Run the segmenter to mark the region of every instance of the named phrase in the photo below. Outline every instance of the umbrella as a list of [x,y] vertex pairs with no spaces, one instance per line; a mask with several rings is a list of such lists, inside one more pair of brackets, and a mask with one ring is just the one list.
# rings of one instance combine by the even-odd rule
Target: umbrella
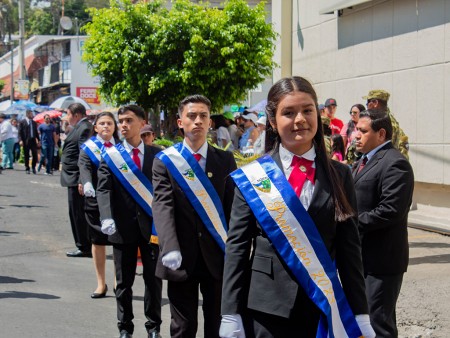
[[256,112],[265,112],[265,108],[267,104],[267,100],[265,99],[256,104],[252,107],[246,110]]
[[38,123],[43,123],[44,121],[44,117],[48,114],[50,118],[54,118],[59,117],[62,115],[62,112],[57,110],[52,110],[48,111],[45,111],[38,114],[32,119]]
[[91,109],[91,108],[88,103],[87,103],[82,99],[78,97],[74,96],[64,96],[57,99],[51,104],[50,103],[50,108],[59,109],[65,109],[69,107],[72,103],[80,103],[87,109]]
[[101,113],[103,111],[99,110],[93,109],[89,109],[86,111],[86,115],[89,116],[95,116]]
[[26,112],[26,110],[32,110],[38,106],[36,103],[29,101],[24,100],[20,100],[15,102],[6,109],[5,112],[7,114],[22,114]]
[[0,112],[4,112],[5,110],[11,106],[11,101],[9,100],[5,100],[7,101],[2,101],[0,104]]

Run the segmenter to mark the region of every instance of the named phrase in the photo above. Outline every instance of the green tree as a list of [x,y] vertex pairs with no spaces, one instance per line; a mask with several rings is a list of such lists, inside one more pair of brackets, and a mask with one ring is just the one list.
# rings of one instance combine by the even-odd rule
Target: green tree
[[263,1],[251,9],[244,0],[229,0],[225,2],[223,10],[210,7],[206,4],[196,4],[186,0],[173,1],[171,11],[164,7],[165,1],[160,0],[133,5],[130,0],[124,0],[119,3],[111,1],[111,9],[89,9],[93,20],[85,27],[90,39],[86,40],[83,56],[93,74],[100,77],[100,92],[105,99],[117,105],[133,101],[147,108],[162,106],[172,109],[177,106],[180,99],[189,94],[200,93],[209,97],[214,105],[213,109],[218,110],[225,104],[242,100],[249,89],[253,88],[272,72],[275,34],[270,24],[266,23],[266,14]]

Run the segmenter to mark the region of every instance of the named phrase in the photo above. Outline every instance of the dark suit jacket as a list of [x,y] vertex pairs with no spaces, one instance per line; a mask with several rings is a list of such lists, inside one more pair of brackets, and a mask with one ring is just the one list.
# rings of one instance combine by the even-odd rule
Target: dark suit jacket
[[87,141],[91,133],[93,126],[88,120],[84,119],[77,124],[70,132],[64,142],[61,161],[62,166],[61,177],[61,185],[64,187],[73,187],[79,185],[79,173],[78,160],[80,152],[80,148],[83,143]]
[[357,173],[357,165],[353,173],[356,192],[359,216],[359,227],[361,235],[363,260],[365,273],[370,274],[398,274],[406,271],[409,257],[407,227],[407,219],[412,199],[414,184],[414,177],[412,167],[406,158],[397,150],[393,147],[392,143],[388,143],[376,153],[359,173]]
[[[153,212],[160,245],[160,252],[156,275],[161,278],[174,281],[182,281],[192,274],[199,255],[202,255],[207,267],[215,279],[222,279],[224,254],[203,223],[181,188],[160,159],[155,159],[153,170],[153,181],[154,191]],[[205,173],[213,173],[209,178],[217,193],[222,203],[227,223],[229,219],[233,197],[233,184],[229,174],[237,168],[232,152],[223,151],[208,145]],[[182,257],[182,263],[180,268],[174,272],[162,265],[161,257],[172,250],[180,250]]]
[[[117,231],[108,238],[111,243],[120,244],[128,244],[138,242],[139,236],[143,236],[146,240],[150,242],[152,222],[152,218],[139,205],[132,197],[112,172],[104,160],[102,160],[98,172],[98,179],[96,195],[100,213],[101,220],[108,219],[114,219]],[[161,149],[151,146],[145,146],[142,172],[151,182],[152,178],[152,167],[155,156]]]
[[[19,132],[19,141],[22,141],[26,146],[28,143],[31,139],[30,133],[30,129],[26,118],[21,121],[20,121],[18,130]],[[39,137],[37,127],[37,123],[33,120],[29,121],[31,122],[33,130],[34,139],[36,143],[39,139]]]
[[[79,182],[84,186],[84,183],[91,182],[95,190],[97,190],[97,185],[98,177],[97,173],[98,169],[95,165],[91,160],[87,153],[82,149],[80,149],[80,153],[78,163],[80,174]],[[85,198],[85,210],[89,211],[98,209],[97,198]],[[119,144],[121,140],[115,140],[115,144]]]
[[[304,290],[299,284],[279,257],[238,188],[236,187],[226,248],[226,258],[224,272],[222,303],[222,314],[243,314],[246,307],[265,313],[283,317],[290,318],[295,306],[301,308],[302,313],[317,311],[315,306],[309,299]],[[316,159],[315,189],[308,212],[314,221],[318,230],[331,257],[335,261],[346,297],[354,314],[368,314],[361,258],[360,244],[357,227],[357,219],[354,217],[342,222],[336,222],[333,202],[330,189],[330,183],[323,166]],[[356,203],[352,177],[349,168],[335,161],[331,161],[342,180],[344,190],[349,201],[355,209]],[[275,162],[282,168],[278,148],[271,154]],[[317,328],[317,322],[307,323]]]

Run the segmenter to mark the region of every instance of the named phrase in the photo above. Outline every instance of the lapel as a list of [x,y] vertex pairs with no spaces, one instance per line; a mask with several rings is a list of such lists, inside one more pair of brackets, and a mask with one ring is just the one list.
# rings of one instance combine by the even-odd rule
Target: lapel
[[[330,184],[326,175],[325,169],[316,156],[316,160],[315,163],[316,167],[315,176],[315,184],[314,191],[310,205],[307,211],[312,216],[316,215],[319,211],[327,202],[331,196],[331,189]],[[284,170],[281,161],[279,153],[278,148],[271,154],[272,158],[277,164],[281,169],[284,174]]]
[[152,150],[150,146],[145,145],[144,148],[144,160],[142,171],[145,176],[151,181],[152,179],[152,168],[154,153],[153,155]]
[[[353,173],[354,180],[355,184],[357,182],[363,177],[370,172],[385,155],[388,150],[392,148],[393,148],[392,142],[390,142],[383,147],[374,154],[372,158],[368,161],[364,168],[358,173],[356,169]],[[358,163],[358,168],[361,161],[361,159]]]
[[216,149],[210,145],[208,144],[207,156],[205,168],[205,173],[217,191],[217,187],[219,182],[220,177],[218,177],[217,170],[217,162],[218,162]]

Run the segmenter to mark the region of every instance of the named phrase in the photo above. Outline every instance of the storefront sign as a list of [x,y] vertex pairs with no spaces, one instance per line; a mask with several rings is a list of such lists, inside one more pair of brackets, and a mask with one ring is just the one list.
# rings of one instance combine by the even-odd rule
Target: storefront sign
[[82,99],[86,102],[90,104],[100,104],[100,99],[98,95],[97,88],[98,87],[77,87],[76,90],[76,96],[80,97]]

